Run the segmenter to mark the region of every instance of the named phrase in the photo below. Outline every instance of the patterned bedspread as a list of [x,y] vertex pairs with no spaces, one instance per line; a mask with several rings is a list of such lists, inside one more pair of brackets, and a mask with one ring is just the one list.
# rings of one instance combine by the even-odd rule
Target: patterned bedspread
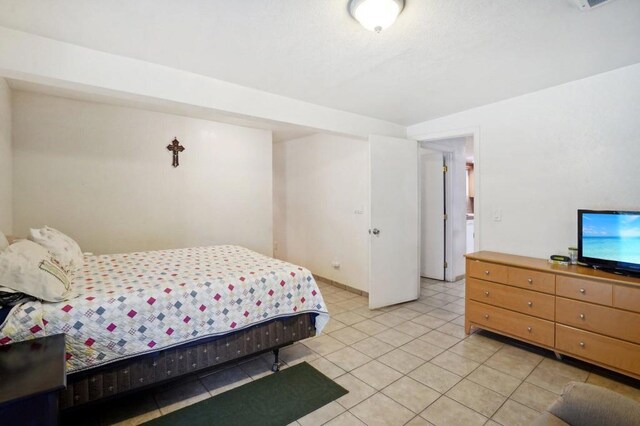
[[14,308],[0,331],[0,344],[60,333],[67,333],[67,366],[70,373],[144,353],[155,351],[202,338],[226,333],[276,318],[306,312],[318,313],[315,327],[319,333],[328,320],[328,313],[316,282],[308,270],[237,246],[213,246],[205,247],[85,257],[85,265],[76,271],[73,283],[76,298],[61,303],[29,302]]

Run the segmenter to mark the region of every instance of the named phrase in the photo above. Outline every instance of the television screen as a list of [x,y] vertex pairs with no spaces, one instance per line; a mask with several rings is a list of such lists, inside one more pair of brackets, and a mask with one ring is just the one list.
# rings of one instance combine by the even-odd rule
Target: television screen
[[640,212],[598,211],[592,211],[580,210],[578,219],[579,225],[579,261],[597,266],[607,266],[623,270],[640,270]]

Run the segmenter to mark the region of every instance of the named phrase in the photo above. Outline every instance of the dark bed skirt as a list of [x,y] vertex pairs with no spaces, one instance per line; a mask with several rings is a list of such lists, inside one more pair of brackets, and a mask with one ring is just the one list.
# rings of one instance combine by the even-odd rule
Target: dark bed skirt
[[67,375],[67,388],[61,392],[59,402],[60,409],[66,409],[102,399],[115,397],[121,394],[148,387],[252,355],[276,349],[315,335],[315,314],[308,313],[290,317],[278,319],[231,333],[164,350],[127,359],[93,369]]

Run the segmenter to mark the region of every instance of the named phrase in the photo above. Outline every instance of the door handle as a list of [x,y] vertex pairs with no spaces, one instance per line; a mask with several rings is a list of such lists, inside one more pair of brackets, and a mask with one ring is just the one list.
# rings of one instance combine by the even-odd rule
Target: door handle
[[369,230],[369,233],[374,235],[378,235],[380,234],[380,230],[376,228],[372,229],[374,230]]

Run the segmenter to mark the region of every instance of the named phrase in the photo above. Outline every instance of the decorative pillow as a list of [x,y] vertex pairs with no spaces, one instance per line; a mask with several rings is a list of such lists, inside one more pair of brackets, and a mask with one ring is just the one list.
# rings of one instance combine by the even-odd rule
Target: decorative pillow
[[44,228],[38,229],[31,229],[29,239],[47,249],[65,272],[70,273],[76,268],[83,265],[83,255],[79,246],[72,238],[53,228],[46,226]]
[[5,235],[0,231],[0,252],[9,246],[9,243]]
[[0,253],[0,287],[6,287],[3,291],[11,290],[29,295],[45,301],[55,302],[69,299],[72,295],[70,280],[64,271],[52,260],[51,255],[46,249],[31,241],[25,240],[13,244]]

